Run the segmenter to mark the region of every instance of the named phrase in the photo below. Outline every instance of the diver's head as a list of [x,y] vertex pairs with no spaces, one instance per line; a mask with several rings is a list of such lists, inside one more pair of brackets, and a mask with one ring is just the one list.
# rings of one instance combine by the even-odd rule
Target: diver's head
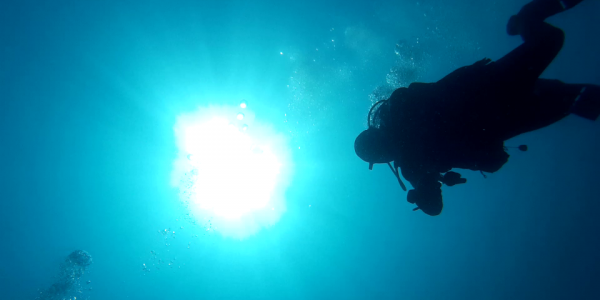
[[389,139],[383,130],[372,127],[359,134],[355,141],[354,146],[356,154],[363,160],[369,163],[371,168],[374,163],[388,163],[394,160],[392,151]]

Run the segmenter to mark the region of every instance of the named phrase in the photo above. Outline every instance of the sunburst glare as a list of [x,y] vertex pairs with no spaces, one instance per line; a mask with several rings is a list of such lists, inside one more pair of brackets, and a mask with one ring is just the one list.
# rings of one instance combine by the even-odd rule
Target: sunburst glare
[[253,234],[262,228],[274,225],[285,211],[285,202],[284,195],[291,172],[291,164],[286,140],[284,136],[275,132],[271,127],[256,121],[253,113],[247,109],[245,105],[236,107],[232,106],[214,106],[200,109],[192,113],[186,113],[179,115],[174,129],[179,153],[175,161],[172,176],[172,184],[179,189],[181,202],[200,224],[210,219],[212,226],[206,230],[213,230],[229,237],[243,238]]

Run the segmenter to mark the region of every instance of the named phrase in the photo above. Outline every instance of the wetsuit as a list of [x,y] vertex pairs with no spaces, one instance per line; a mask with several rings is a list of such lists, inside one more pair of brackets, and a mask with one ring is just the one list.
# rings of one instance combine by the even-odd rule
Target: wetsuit
[[417,204],[419,208],[429,215],[438,215],[443,207],[440,181],[450,185],[467,182],[454,172],[445,173],[455,167],[492,173],[499,170],[508,160],[509,155],[504,151],[504,141],[523,133],[542,128],[558,121],[573,112],[589,119],[595,119],[597,115],[590,115],[573,105],[585,85],[566,84],[559,81],[538,78],[558,53],[563,45],[564,35],[562,30],[544,22],[545,18],[575,5],[582,0],[570,1],[536,0],[522,8],[520,13],[512,18],[508,28],[509,34],[520,34],[524,43],[496,62],[486,59],[456,70],[435,83],[413,83],[407,88],[396,89],[387,104],[379,109],[387,110],[384,130],[388,132],[394,148],[394,163],[415,189],[408,191],[408,201]]

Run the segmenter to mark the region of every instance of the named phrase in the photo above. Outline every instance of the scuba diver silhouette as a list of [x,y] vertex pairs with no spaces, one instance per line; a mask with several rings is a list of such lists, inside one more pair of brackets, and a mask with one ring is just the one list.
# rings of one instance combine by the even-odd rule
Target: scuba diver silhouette
[[[589,120],[596,120],[600,114],[600,86],[588,84],[566,84],[560,81],[538,78],[559,52],[564,42],[564,31],[545,22],[546,18],[574,7],[583,0],[535,0],[525,5],[516,15],[510,18],[507,27],[508,35],[520,35],[525,42],[497,61],[485,58],[469,66],[459,68],[435,83],[411,83],[408,88],[400,88],[394,91],[389,99],[375,103],[368,114],[369,128],[358,135],[354,145],[356,154],[369,164],[370,169],[377,163],[387,163],[405,191],[398,169],[414,188],[408,191],[407,200],[425,213],[432,216],[439,215],[443,207],[441,188],[442,183],[450,186],[467,182],[460,174],[449,170],[456,168],[492,173],[497,171],[509,160],[504,141],[521,134],[545,127],[558,121],[571,113]],[[523,145],[518,148],[523,151],[528,149]]]

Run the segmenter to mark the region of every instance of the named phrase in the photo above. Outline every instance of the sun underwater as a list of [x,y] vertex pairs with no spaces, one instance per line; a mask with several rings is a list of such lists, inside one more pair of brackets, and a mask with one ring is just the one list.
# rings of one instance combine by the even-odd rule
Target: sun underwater
[[286,210],[285,201],[285,191],[288,186],[292,171],[292,166],[287,138],[274,130],[271,126],[256,121],[254,113],[248,108],[247,102],[243,101],[237,106],[217,106],[201,107],[195,112],[181,114],[177,118],[174,130],[178,151],[171,177],[171,184],[179,190],[179,198],[193,220],[199,223],[211,223],[204,229],[217,232],[224,236],[243,239],[256,233],[261,229],[275,224]]

